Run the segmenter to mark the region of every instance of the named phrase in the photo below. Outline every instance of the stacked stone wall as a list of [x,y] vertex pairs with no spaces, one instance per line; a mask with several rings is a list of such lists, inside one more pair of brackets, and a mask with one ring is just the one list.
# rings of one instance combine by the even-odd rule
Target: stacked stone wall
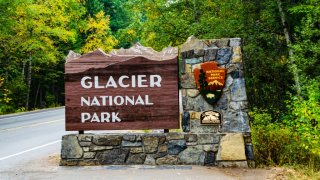
[[182,164],[205,165],[215,165],[215,158],[219,148],[220,135],[208,133],[199,134],[189,133],[166,133],[164,134],[111,134],[95,135],[91,134],[79,135],[65,135],[62,140],[61,165],[111,165],[120,164],[118,165],[131,164],[160,165],[177,165]]
[[229,149],[232,151],[225,151],[221,155],[220,139],[231,134],[195,133],[156,133],[154,134],[102,134],[98,135],[90,134],[72,134],[63,136],[62,141],[62,148],[60,165],[66,166],[89,165],[130,165],[134,164],[147,165],[183,165],[236,166],[247,167],[247,161],[245,149],[240,149],[232,143],[240,144],[247,143],[252,143],[249,136],[241,140],[242,134],[233,134],[233,136],[238,136],[238,140],[225,142],[230,144],[228,148],[233,147],[237,149]]

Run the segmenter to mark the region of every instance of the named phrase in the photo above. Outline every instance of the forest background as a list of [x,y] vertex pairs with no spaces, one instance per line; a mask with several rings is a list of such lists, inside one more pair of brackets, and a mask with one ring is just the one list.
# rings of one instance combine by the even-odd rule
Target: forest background
[[250,108],[249,112],[251,119],[252,134],[256,161],[258,165],[302,165],[317,172],[319,170],[320,142],[320,0],[129,0],[0,0],[0,114],[4,114],[42,108],[59,106],[64,104],[64,69],[65,57],[70,49],[82,54],[100,48],[106,52],[114,48],[127,48],[138,42],[146,46],[150,46],[158,50],[168,46],[178,46],[184,43],[189,36],[194,35],[198,38],[206,39],[229,37],[241,37],[242,41],[246,86]]

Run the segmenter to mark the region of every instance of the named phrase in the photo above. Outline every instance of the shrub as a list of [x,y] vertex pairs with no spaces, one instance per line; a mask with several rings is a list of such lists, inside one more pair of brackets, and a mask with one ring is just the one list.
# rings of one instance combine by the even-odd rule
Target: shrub
[[291,112],[291,114],[287,115],[285,119],[284,123],[294,131],[298,135],[300,144],[299,145],[316,156],[320,157],[320,92],[320,83],[315,81],[310,81],[306,88],[306,97],[302,98],[297,97],[293,97],[289,103],[288,108]]
[[304,145],[306,140],[301,136],[299,132],[295,131],[293,127],[285,123],[281,123],[277,122],[272,123],[272,119],[270,114],[266,113],[266,111],[255,109],[249,113],[251,117],[252,142],[254,147],[255,160],[258,166],[291,165],[307,165],[313,169],[319,169],[320,162],[319,157],[309,149],[306,149]]

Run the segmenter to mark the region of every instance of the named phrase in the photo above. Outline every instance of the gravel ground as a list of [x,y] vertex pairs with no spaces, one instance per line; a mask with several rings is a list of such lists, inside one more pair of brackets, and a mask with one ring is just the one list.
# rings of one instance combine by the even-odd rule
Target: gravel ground
[[226,168],[209,167],[201,166],[145,166],[141,165],[127,166],[96,166],[74,167],[65,167],[59,166],[59,154],[54,154],[44,157],[40,157],[31,161],[22,163],[14,168],[2,170],[0,169],[0,180],[13,179],[27,179],[25,180],[34,179],[36,180],[41,179],[59,179],[64,180],[66,179],[71,180],[75,179],[76,180],[113,179],[120,180],[118,179],[139,180],[181,180],[221,180],[253,180],[276,179],[286,179],[283,174],[284,169],[279,168],[257,169]]

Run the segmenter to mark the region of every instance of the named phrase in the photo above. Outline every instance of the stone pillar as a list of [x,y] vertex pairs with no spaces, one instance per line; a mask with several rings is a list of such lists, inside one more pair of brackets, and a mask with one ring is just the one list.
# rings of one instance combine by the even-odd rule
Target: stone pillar
[[[251,142],[245,143],[244,138],[246,134],[246,139],[250,139],[250,132],[248,110],[248,105],[245,86],[241,48],[241,38],[229,38],[200,40],[192,36],[181,46],[180,53],[180,62],[181,66],[180,71],[180,85],[181,89],[183,110],[182,115],[182,125],[184,132],[199,133],[211,133],[221,135],[219,151],[216,155],[217,164],[223,166],[236,166],[247,167],[247,160],[253,160],[252,146]],[[193,73],[195,68],[198,68],[202,65],[200,64],[212,61],[216,62],[218,66],[227,69],[227,74],[224,87],[220,99],[214,104],[208,104],[206,100],[201,95],[196,87],[194,75]],[[201,113],[208,110],[218,111],[222,114],[223,118],[221,125],[208,126],[200,124],[200,117]],[[186,127],[189,123],[191,127]],[[190,131],[185,131],[187,129]]]

